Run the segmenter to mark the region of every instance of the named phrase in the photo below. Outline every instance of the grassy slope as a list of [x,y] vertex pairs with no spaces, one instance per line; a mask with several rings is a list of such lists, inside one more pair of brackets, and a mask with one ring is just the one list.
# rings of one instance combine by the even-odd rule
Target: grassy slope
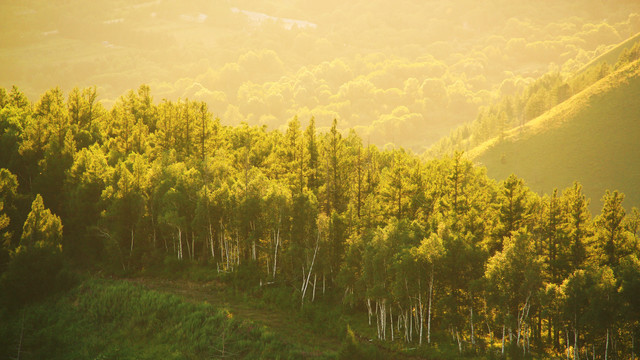
[[253,322],[236,318],[227,308],[215,306],[204,301],[186,301],[184,297],[149,290],[123,281],[101,280],[88,280],[70,292],[24,308],[17,311],[6,311],[0,308],[0,354],[9,358],[36,359],[188,359],[215,358],[330,358],[335,356],[335,352],[308,351],[308,345],[285,340],[266,327]]
[[264,303],[252,302],[242,296],[233,293],[223,284],[217,281],[197,282],[182,280],[172,280],[160,278],[139,278],[130,281],[132,283],[141,285],[145,288],[164,293],[174,294],[189,302],[198,303],[207,303],[217,308],[225,309],[235,318],[249,320],[255,324],[268,327],[283,343],[302,348],[306,354],[315,356],[328,355],[335,355],[335,351],[340,348],[342,334],[331,334],[327,331],[320,334],[308,324],[301,322],[294,312],[284,310],[270,306]]
[[637,42],[640,41],[640,32],[617,45],[613,46],[610,50],[594,59],[581,68],[574,76],[578,76],[584,73],[593,67],[605,62],[610,65],[615,65],[618,60],[620,55],[625,49],[630,48]]
[[582,182],[586,195],[592,198],[591,211],[600,210],[600,200],[606,189],[623,191],[626,195],[625,207],[640,206],[640,61],[636,61],[612,74],[523,126],[509,131],[502,140],[493,139],[470,151],[468,156],[487,167],[489,176],[502,180],[512,173],[525,179],[534,191],[549,193],[554,188],[564,189],[576,180]]

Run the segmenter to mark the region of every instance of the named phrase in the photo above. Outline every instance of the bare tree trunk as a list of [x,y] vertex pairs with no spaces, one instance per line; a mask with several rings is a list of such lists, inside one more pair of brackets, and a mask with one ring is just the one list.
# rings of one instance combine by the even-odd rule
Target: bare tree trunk
[[[323,271],[323,287],[322,292],[323,296],[325,295],[326,285],[325,273]],[[369,323],[370,325],[370,322]]]
[[472,345],[475,345],[474,332],[473,315],[473,309],[471,305],[470,310],[470,319],[471,341]]
[[459,333],[457,330],[455,331],[458,345],[459,352],[461,355],[462,351],[462,347],[459,335]]
[[379,308],[378,301],[377,299],[375,305],[376,313],[375,311],[376,319],[377,333],[378,339],[381,339],[381,333],[379,315]]
[[503,323],[502,332],[502,337],[501,344],[502,342],[501,348],[501,352],[502,356],[504,356],[505,342],[505,326]]
[[255,241],[256,240],[252,241],[252,260],[255,261],[256,261],[256,245]]
[[306,281],[303,287],[301,302],[301,308],[304,304],[304,299],[309,282],[311,273],[312,272],[315,260],[319,246],[319,237],[320,235],[319,232],[316,240],[316,244],[313,257],[312,262],[308,271]]
[[423,316],[424,316],[423,305],[421,301],[421,291],[419,292],[418,301],[419,321],[420,322],[419,333],[419,345],[422,345],[423,331],[423,325],[424,321]]
[[383,298],[381,302],[381,315],[382,329],[383,339],[386,340],[386,299]]
[[517,344],[519,347],[520,343],[520,339],[522,330],[522,328],[528,316],[529,300],[531,296],[531,292],[530,292],[527,297],[524,307],[523,307],[521,315],[519,315],[518,319],[517,340]]
[[129,262],[133,254],[134,242],[134,231],[135,230],[131,229],[131,243],[130,247]]
[[240,255],[241,257],[239,241],[239,236],[236,230],[236,265],[239,266],[240,264]]
[[273,276],[274,281],[276,276],[277,262],[277,258],[279,243],[279,233],[280,231],[279,226],[278,224],[277,234],[276,232],[275,239],[276,240],[275,247],[274,257]]
[[609,339],[609,330],[607,327],[606,338],[605,355],[605,360],[607,360],[608,356]]
[[210,248],[212,256],[212,259],[215,260],[215,253],[214,238],[213,234],[212,225],[210,221],[209,222],[209,234]]
[[393,321],[392,306],[390,306],[389,309],[390,321],[391,339],[392,343],[394,340],[394,336]]
[[179,244],[178,249],[178,259],[182,260],[183,259],[182,246],[181,230],[178,226],[178,240]]
[[408,310],[406,310],[404,316],[403,315],[405,334],[405,340],[406,342],[410,342],[411,340],[409,330],[410,324],[409,326],[408,317]]
[[410,305],[407,315],[408,316],[409,328],[409,336],[411,342],[413,339],[413,317],[411,313],[411,310],[412,306]]
[[431,320],[432,298],[433,290],[434,274],[433,267],[432,267],[430,280],[429,291],[428,307],[428,311],[427,338],[427,343],[430,344],[431,342]]
[[312,296],[312,301],[313,303],[315,299],[316,287],[317,277],[317,273],[314,273],[314,278]]
[[371,306],[371,299],[369,298],[367,298],[366,305],[367,303],[368,315],[368,321],[369,327],[371,324],[372,309]]
[[189,242],[189,233],[187,232],[185,232],[185,241],[187,248],[187,258],[190,259],[192,258],[191,246]]

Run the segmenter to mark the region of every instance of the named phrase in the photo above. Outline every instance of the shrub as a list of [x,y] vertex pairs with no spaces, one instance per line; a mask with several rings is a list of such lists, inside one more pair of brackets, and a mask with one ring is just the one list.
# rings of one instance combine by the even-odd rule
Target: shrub
[[6,271],[3,275],[0,287],[1,288],[8,306],[12,307],[33,302],[38,301],[55,292],[61,289],[70,287],[73,282],[72,276],[66,271],[62,272],[63,268],[63,261],[61,253],[55,249],[44,247],[33,247],[16,252],[13,256]]

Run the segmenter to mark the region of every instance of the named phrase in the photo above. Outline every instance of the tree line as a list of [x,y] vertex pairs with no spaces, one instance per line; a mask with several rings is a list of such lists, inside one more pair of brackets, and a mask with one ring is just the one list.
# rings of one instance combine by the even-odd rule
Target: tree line
[[476,119],[452,130],[448,136],[442,138],[428,150],[430,156],[437,157],[457,151],[470,150],[488,140],[498,137],[501,141],[507,131],[523,125],[548,111],[554,107],[598,82],[600,80],[640,58],[640,41],[623,49],[617,57],[616,61],[612,66],[605,61],[600,61],[589,64],[580,71],[564,77],[560,72],[552,71],[531,82],[514,94],[506,94],[500,100],[489,106],[481,106]]
[[405,342],[421,345],[454,342],[461,353],[493,350],[514,356],[531,352],[563,353],[568,357],[620,358],[634,353],[640,317],[640,212],[635,208],[627,213],[622,204],[624,195],[614,191],[603,194],[601,215],[591,216],[580,184],[542,196],[530,191],[523,180],[513,175],[499,183],[487,177],[485,169],[474,165],[460,153],[427,161],[406,150],[366,145],[354,131],[340,133],[336,120],[327,132],[317,132],[313,117],[304,125],[294,117],[284,130],[269,130],[264,126],[223,126],[203,102],[185,100],[154,102],[147,85],[123,95],[109,111],[96,100],[96,88],[75,89],[66,96],[57,88],[49,90],[33,104],[16,87],[0,92],[0,228],[3,244],[0,258],[1,284],[29,301],[40,293],[12,286],[11,279],[46,279],[60,269],[60,259],[83,268],[98,268],[125,274],[179,262],[196,262],[255,286],[274,286],[289,289],[301,307],[313,301],[336,301],[365,312],[380,341]]

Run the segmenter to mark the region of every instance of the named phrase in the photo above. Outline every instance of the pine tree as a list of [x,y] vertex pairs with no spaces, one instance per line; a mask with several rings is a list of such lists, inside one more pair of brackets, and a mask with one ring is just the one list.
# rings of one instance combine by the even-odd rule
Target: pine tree
[[629,252],[628,233],[624,227],[625,210],[622,205],[624,199],[624,195],[616,191],[613,192],[607,191],[602,199],[603,207],[600,215],[595,220],[596,229],[594,246],[597,252],[596,256],[599,258],[600,264],[608,266],[614,269],[618,264],[621,258]]

